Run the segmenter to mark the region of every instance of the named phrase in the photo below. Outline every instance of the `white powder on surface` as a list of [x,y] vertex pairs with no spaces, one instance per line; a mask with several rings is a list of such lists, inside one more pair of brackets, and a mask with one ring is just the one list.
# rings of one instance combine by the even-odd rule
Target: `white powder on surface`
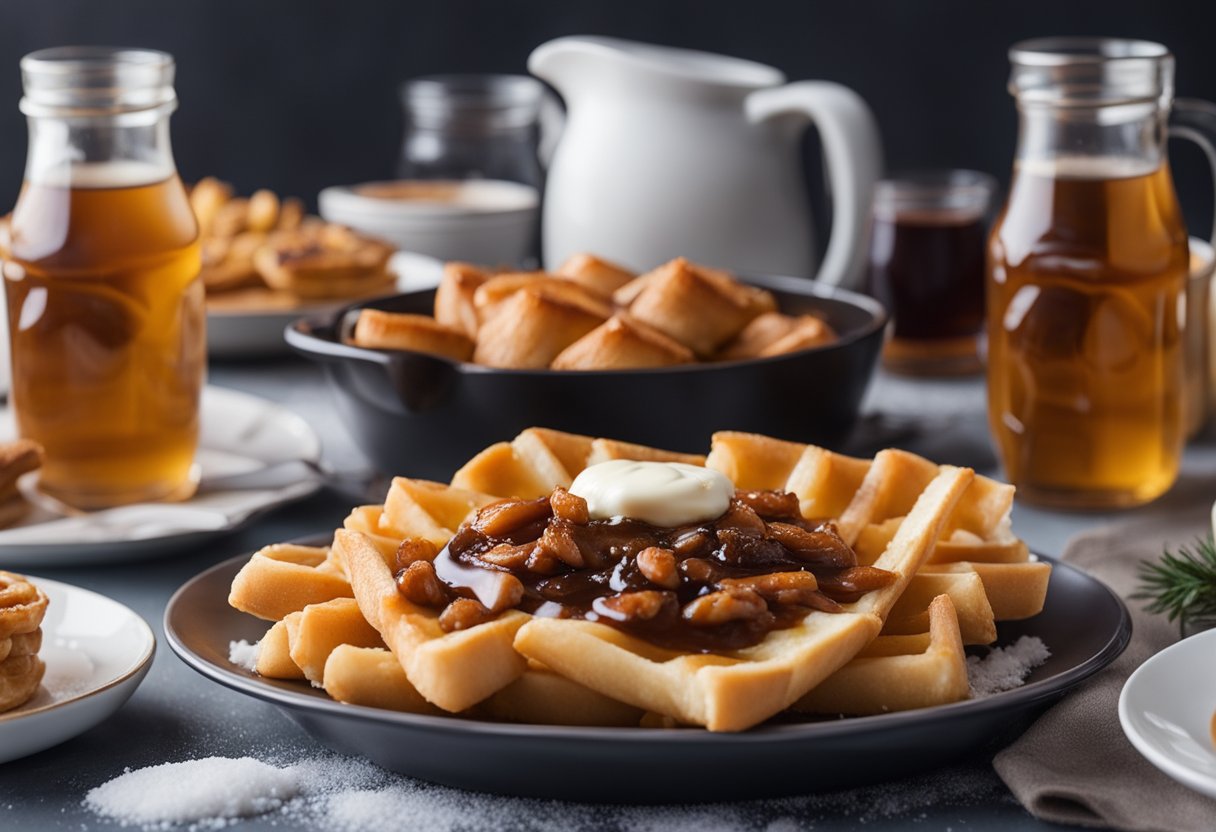
[[260,652],[260,642],[251,643],[245,640],[231,641],[229,645],[229,661],[251,672],[255,670]]
[[[387,772],[364,760],[327,755],[274,765],[246,759],[210,758],[131,771],[90,792],[85,806],[126,826],[138,826],[148,830],[217,829],[236,822],[236,818],[266,811],[265,821],[274,827],[322,832],[398,832],[405,829],[432,832],[491,832],[506,828],[523,832],[577,832],[608,829],[630,832],[784,832],[847,820],[851,828],[887,818],[903,817],[918,822],[926,817],[924,810],[967,805],[1013,803],[1008,792],[988,769],[953,768],[873,787],[771,800],[699,805],[618,806],[496,796],[433,785]],[[256,775],[236,777],[234,764],[254,764]],[[168,792],[185,780],[200,780],[205,786]],[[140,792],[165,791],[162,796],[145,796]]]
[[89,809],[124,825],[136,825],[148,828],[167,828],[179,824],[218,828],[233,819],[259,814],[277,809],[300,791],[300,777],[291,769],[282,769],[248,757],[238,758],[210,757],[182,762],[158,765],[127,772],[88,792],[84,802]]
[[978,698],[1014,689],[1022,685],[1031,671],[1045,662],[1051,653],[1042,640],[1036,637],[1022,636],[1011,646],[993,648],[985,657],[969,656],[967,669],[972,698]]

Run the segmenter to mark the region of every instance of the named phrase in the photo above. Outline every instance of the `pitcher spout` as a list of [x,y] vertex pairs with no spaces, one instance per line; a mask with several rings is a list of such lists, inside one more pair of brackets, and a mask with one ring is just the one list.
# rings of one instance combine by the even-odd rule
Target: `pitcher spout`
[[632,91],[645,90],[652,84],[684,90],[699,88],[721,88],[743,92],[784,83],[784,76],[779,70],[759,63],[701,52],[597,36],[567,36],[544,43],[532,52],[528,61],[528,71],[553,86],[566,100],[591,84],[612,83],[613,77]]

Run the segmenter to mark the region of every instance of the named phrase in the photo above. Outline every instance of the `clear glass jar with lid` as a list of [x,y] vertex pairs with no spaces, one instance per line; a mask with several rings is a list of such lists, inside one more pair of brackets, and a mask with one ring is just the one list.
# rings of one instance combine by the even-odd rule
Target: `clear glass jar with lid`
[[65,46],[32,53],[21,61],[24,89],[21,107],[29,121],[29,146],[24,183],[14,209],[3,270],[12,352],[12,397],[19,433],[43,445],[46,457],[40,480],[42,489],[70,506],[92,509],[146,500],[185,497],[194,491],[201,387],[205,369],[205,328],[197,224],[176,170],[170,145],[169,117],[176,107],[173,58],[162,51]]

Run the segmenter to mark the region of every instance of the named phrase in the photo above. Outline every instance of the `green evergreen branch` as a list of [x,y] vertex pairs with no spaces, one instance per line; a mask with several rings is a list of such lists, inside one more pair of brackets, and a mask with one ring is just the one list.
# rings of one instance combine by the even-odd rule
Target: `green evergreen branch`
[[1209,534],[1206,539],[1197,539],[1192,546],[1180,546],[1175,554],[1166,549],[1158,562],[1144,561],[1139,568],[1139,586],[1131,598],[1150,601],[1146,611],[1156,614],[1165,614],[1170,622],[1178,621],[1184,629],[1189,625],[1203,628],[1216,626],[1216,540]]

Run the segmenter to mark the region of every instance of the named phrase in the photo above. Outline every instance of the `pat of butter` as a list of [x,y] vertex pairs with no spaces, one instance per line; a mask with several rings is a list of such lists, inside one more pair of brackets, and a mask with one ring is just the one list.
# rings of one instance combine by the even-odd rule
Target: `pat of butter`
[[591,519],[631,518],[662,527],[672,527],[715,519],[727,511],[735,489],[730,479],[718,471],[688,464],[625,460],[612,460],[587,467],[576,477],[569,490],[587,501]]

